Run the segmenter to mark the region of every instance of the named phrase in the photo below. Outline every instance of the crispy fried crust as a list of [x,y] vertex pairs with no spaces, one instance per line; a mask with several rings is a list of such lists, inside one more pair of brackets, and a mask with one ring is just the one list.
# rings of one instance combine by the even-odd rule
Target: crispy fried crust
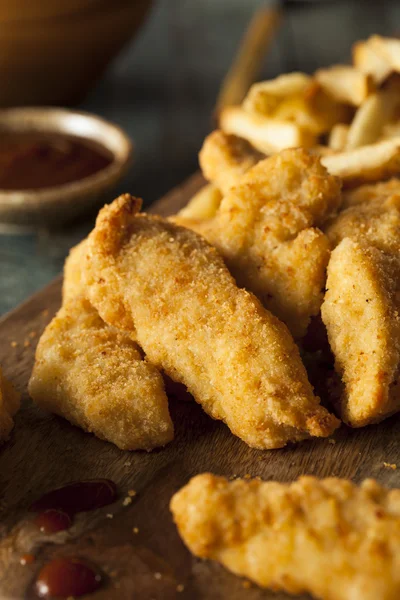
[[85,258],[86,252],[86,245],[87,247],[86,239],[85,239],[71,249],[64,265],[64,275],[62,289],[62,295],[63,303],[73,298],[81,295],[85,295],[85,287],[81,276],[82,268],[82,264]]
[[323,321],[326,325],[330,345],[335,357],[335,368],[343,382],[343,389],[338,402],[338,409],[343,420],[355,428],[379,421],[400,409],[399,363],[400,359],[400,319],[399,315],[400,273],[399,257],[387,255],[376,248],[345,238],[332,253],[328,268],[327,290],[321,310]]
[[42,335],[37,348],[35,364],[29,385],[29,392],[33,400],[41,407],[64,417],[74,424],[126,450],[143,449],[147,450],[164,445],[173,439],[173,427],[168,410],[168,402],[162,378],[157,369],[144,360],[137,345],[125,334],[105,324],[87,300],[82,297],[74,297],[64,305]]
[[100,212],[94,231],[89,235],[88,254],[84,272],[90,300],[107,322],[130,331],[134,326],[139,343],[152,363],[163,370],[174,380],[185,384],[194,397],[213,418],[223,420],[233,432],[254,448],[271,448],[284,446],[288,441],[301,439],[309,435],[327,436],[338,426],[337,420],[319,405],[319,399],[314,396],[296,346],[285,326],[261,306],[253,295],[237,287],[217,251],[196,233],[159,218],[137,213],[139,201],[125,194]]
[[376,183],[363,185],[353,190],[346,190],[343,194],[343,208],[347,208],[355,205],[377,201],[382,203],[393,197],[393,202],[397,202],[400,207],[400,180],[396,178],[393,178],[387,181]]
[[323,224],[329,215],[336,212],[341,202],[340,183],[321,166],[319,158],[301,149],[291,149],[260,162],[243,176],[239,184],[225,196],[215,218],[210,221],[181,221],[182,224],[193,229],[202,235],[220,251],[237,282],[257,295],[264,305],[286,323],[295,337],[303,337],[311,316],[318,314],[321,305],[329,253],[329,241],[317,227]]
[[195,477],[173,497],[170,506],[180,534],[190,551],[197,556],[218,561],[235,574],[245,576],[263,587],[295,593],[309,592],[317,598],[328,600],[396,600],[400,597],[400,490],[386,490],[373,480],[365,480],[359,487],[347,480],[332,478],[319,480],[313,477],[303,477],[291,484],[237,480],[229,482],[225,479],[207,473]]
[[333,247],[337,246],[340,241],[346,237],[361,242],[366,242],[379,249],[391,255],[400,256],[400,195],[393,195],[386,198],[378,199],[356,203],[344,210],[327,224],[325,232]]
[[229,192],[230,188],[238,184],[242,175],[266,156],[253,148],[250,143],[243,139],[234,135],[230,135],[218,130],[216,130],[206,137],[199,155],[199,160],[202,171],[206,179],[212,182],[225,194]]
[[4,377],[0,367],[0,444],[8,439],[10,433],[14,425],[13,416],[16,414],[20,407],[20,394],[17,393],[9,381]]

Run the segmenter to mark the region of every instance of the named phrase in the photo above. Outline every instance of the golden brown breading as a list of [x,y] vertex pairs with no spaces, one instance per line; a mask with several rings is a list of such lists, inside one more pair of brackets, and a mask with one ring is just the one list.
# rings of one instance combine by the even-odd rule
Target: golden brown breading
[[337,405],[343,420],[355,428],[379,421],[400,409],[399,363],[400,359],[400,323],[399,308],[400,286],[400,263],[399,256],[390,256],[371,246],[345,238],[332,253],[328,267],[327,290],[321,310],[323,321],[326,325],[330,345],[335,357],[335,368],[343,381],[343,389]]
[[130,450],[141,449],[149,450],[164,445],[173,439],[173,427],[168,410],[168,401],[164,388],[163,380],[157,369],[143,359],[139,348],[127,335],[105,324],[87,300],[82,297],[75,297],[67,301],[43,333],[36,351],[36,359],[29,385],[29,392],[33,400],[41,407],[57,414],[101,438],[112,442],[122,449]]
[[400,490],[389,491],[370,478],[358,486],[347,480],[334,478],[320,479],[306,476],[291,484],[272,482],[234,480],[230,481],[210,474],[202,474],[195,477],[172,498],[170,506],[181,537],[194,555],[218,561],[235,574],[246,577],[263,587],[295,593],[309,592],[317,598],[328,600],[396,600],[400,597]]
[[222,194],[228,193],[230,188],[238,184],[242,175],[266,156],[254,149],[251,144],[242,138],[216,130],[206,137],[199,155],[199,161],[204,177],[215,184],[217,188],[221,190]]
[[400,255],[400,195],[389,195],[385,198],[361,202],[345,209],[337,216],[328,222],[324,230],[333,247],[337,246],[340,241],[346,237],[358,241],[368,243],[389,254]]
[[81,277],[82,266],[86,253],[86,239],[85,239],[71,249],[64,265],[64,274],[62,290],[62,296],[63,302],[68,301],[68,300],[81,295],[85,295],[84,284]]
[[337,427],[338,421],[319,405],[319,399],[314,396],[296,346],[286,328],[279,320],[264,309],[253,295],[238,288],[217,251],[196,233],[154,216],[139,214],[140,201],[124,194],[99,213],[95,228],[89,237],[87,259],[84,270],[89,299],[108,323],[135,332],[138,341],[150,361],[174,380],[183,383],[212,418],[223,420],[232,431],[251,446],[259,448],[281,447],[291,440],[299,440],[310,435],[327,436]]
[[393,178],[387,181],[364,185],[352,190],[346,190],[343,194],[343,208],[347,208],[362,203],[376,201],[383,202],[392,197],[399,199],[399,206],[400,204],[400,179]]
[[16,414],[20,407],[20,394],[16,392],[12,385],[4,376],[0,367],[0,444],[8,439],[10,433],[14,426],[13,417]]
[[301,149],[289,149],[260,162],[245,174],[238,185],[225,196],[214,219],[210,221],[179,221],[184,225],[193,229],[202,235],[219,250],[232,274],[240,285],[255,293],[265,306],[286,323],[294,336],[299,337],[304,335],[311,316],[318,314],[322,300],[329,254],[329,241],[317,227],[323,224],[329,215],[336,212],[341,202],[340,183],[321,166],[320,159]]

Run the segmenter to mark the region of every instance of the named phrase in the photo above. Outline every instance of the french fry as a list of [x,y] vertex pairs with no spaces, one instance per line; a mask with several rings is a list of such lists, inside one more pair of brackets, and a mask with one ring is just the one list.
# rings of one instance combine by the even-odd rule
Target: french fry
[[374,46],[370,39],[366,41],[360,41],[353,45],[352,53],[354,66],[360,71],[367,75],[371,76],[376,86],[380,86],[386,78],[390,75],[392,68],[389,63]]
[[398,72],[400,72],[400,39],[395,38],[383,37],[377,35],[373,35],[369,40],[371,46],[373,50],[385,60],[390,66],[391,70]]
[[256,114],[250,114],[241,107],[228,107],[223,110],[220,116],[220,127],[226,133],[234,134],[247,140],[258,150],[266,154],[274,153],[286,148],[302,146],[305,147],[310,147],[314,145],[316,141],[316,136],[301,129],[297,124],[286,121],[280,121]]
[[243,105],[248,112],[270,117],[277,120],[294,122],[301,128],[317,135],[328,132],[335,123],[349,120],[351,114],[348,107],[335,101],[323,91],[320,85],[310,77],[300,73],[294,73],[287,75],[283,75],[273,80],[255,84],[251,89]]
[[381,91],[369,96],[357,111],[349,129],[347,140],[346,149],[353,149],[373,143],[379,139],[382,135],[384,126],[394,118],[396,108],[400,105],[400,95],[390,91]]
[[400,173],[400,138],[394,138],[392,139],[383,141],[352,150],[348,150],[340,153],[324,156],[321,161],[331,174],[338,176],[342,178],[344,187],[355,187],[364,183],[375,181],[383,180]]
[[341,123],[337,123],[339,124],[334,125],[330,133],[329,138],[328,144],[329,148],[335,151],[343,151],[346,147],[349,129],[348,125]]
[[252,113],[258,113],[269,117],[275,110],[282,100],[286,98],[303,94],[313,79],[304,73],[298,72],[293,73],[281,75],[274,79],[257,83],[252,85],[243,103],[243,108]]
[[177,216],[187,219],[207,219],[213,217],[216,213],[222,199],[222,195],[218,188],[217,188],[212,184],[207,184],[196,193],[182,210],[177,213]]
[[397,123],[387,123],[383,128],[381,136],[382,139],[390,139],[398,137],[400,137],[400,122],[395,122]]
[[320,69],[314,74],[317,81],[328,95],[329,95],[337,101],[356,106],[360,106],[367,97],[374,89],[372,77],[348,65],[335,65],[329,68]]

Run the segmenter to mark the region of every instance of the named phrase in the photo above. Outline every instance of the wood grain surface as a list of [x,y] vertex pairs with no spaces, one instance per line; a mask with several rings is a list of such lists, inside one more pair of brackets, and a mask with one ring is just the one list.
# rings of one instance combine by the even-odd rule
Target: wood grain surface
[[[289,482],[303,474],[323,476],[337,475],[358,481],[371,476],[387,486],[400,486],[400,471],[386,468],[383,463],[400,463],[398,438],[400,419],[397,415],[380,425],[354,431],[342,426],[332,440],[311,440],[281,450],[255,451],[232,435],[226,426],[210,419],[181,388],[170,389],[171,414],[176,427],[176,438],[164,449],[151,452],[124,452],[72,426],[65,420],[45,413],[33,406],[26,391],[38,337],[59,306],[61,278],[57,280],[0,321],[0,362],[6,374],[23,394],[23,404],[10,439],[0,450],[0,598],[35,598],[32,586],[36,574],[45,561],[57,556],[83,556],[98,565],[106,575],[106,584],[89,598],[116,599],[166,600],[177,598],[194,600],[257,599],[285,600],[290,596],[261,590],[254,586],[247,589],[243,580],[232,575],[219,565],[193,558],[180,540],[168,510],[169,500],[175,491],[197,473],[207,471],[228,476],[247,475]],[[70,481],[107,476],[116,482],[120,496],[115,504],[93,512],[79,515],[71,529],[51,536],[40,535],[30,522],[29,504],[46,491]],[[196,175],[151,208],[164,216],[177,211],[202,184],[201,176]],[[33,564],[21,567],[19,560],[25,552],[33,552],[36,558]],[[138,493],[129,505],[123,505],[130,489]]]

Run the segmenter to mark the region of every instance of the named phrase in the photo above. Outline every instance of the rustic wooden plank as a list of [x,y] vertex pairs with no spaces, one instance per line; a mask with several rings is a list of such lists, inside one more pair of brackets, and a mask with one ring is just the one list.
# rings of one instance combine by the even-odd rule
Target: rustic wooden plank
[[[280,450],[262,452],[254,450],[232,435],[222,423],[213,421],[183,392],[170,393],[171,412],[176,428],[176,439],[164,449],[152,452],[124,452],[72,426],[62,419],[44,413],[32,405],[25,391],[32,366],[34,349],[39,335],[59,306],[61,280],[58,279],[0,321],[0,361],[6,374],[23,393],[23,407],[16,419],[16,425],[9,442],[0,449],[0,597],[31,598],[35,574],[45,561],[55,556],[76,555],[92,560],[109,576],[105,586],[91,597],[100,599],[151,598],[159,600],[176,598],[221,600],[226,598],[255,600],[264,599],[284,600],[290,597],[284,594],[273,594],[254,587],[244,590],[242,580],[230,574],[218,565],[193,558],[180,541],[168,510],[169,500],[173,493],[194,474],[205,471],[231,476],[248,474],[287,482],[307,473],[322,476],[335,475],[360,480],[371,475],[384,484],[400,487],[399,471],[385,469],[383,463],[400,463],[400,453],[397,441],[400,419],[397,415],[380,425],[356,431],[343,427],[336,433],[334,445],[326,440],[312,440]],[[38,533],[29,522],[28,505],[45,491],[69,481],[107,476],[117,483],[120,495],[115,505],[79,516],[71,530],[48,537]],[[199,174],[152,207],[153,211],[166,215],[177,211],[204,182]],[[32,565],[20,566],[19,557],[31,550],[37,558]],[[123,506],[123,500],[131,488],[137,492],[130,506]],[[178,593],[176,589],[179,584],[184,584],[184,592]]]

